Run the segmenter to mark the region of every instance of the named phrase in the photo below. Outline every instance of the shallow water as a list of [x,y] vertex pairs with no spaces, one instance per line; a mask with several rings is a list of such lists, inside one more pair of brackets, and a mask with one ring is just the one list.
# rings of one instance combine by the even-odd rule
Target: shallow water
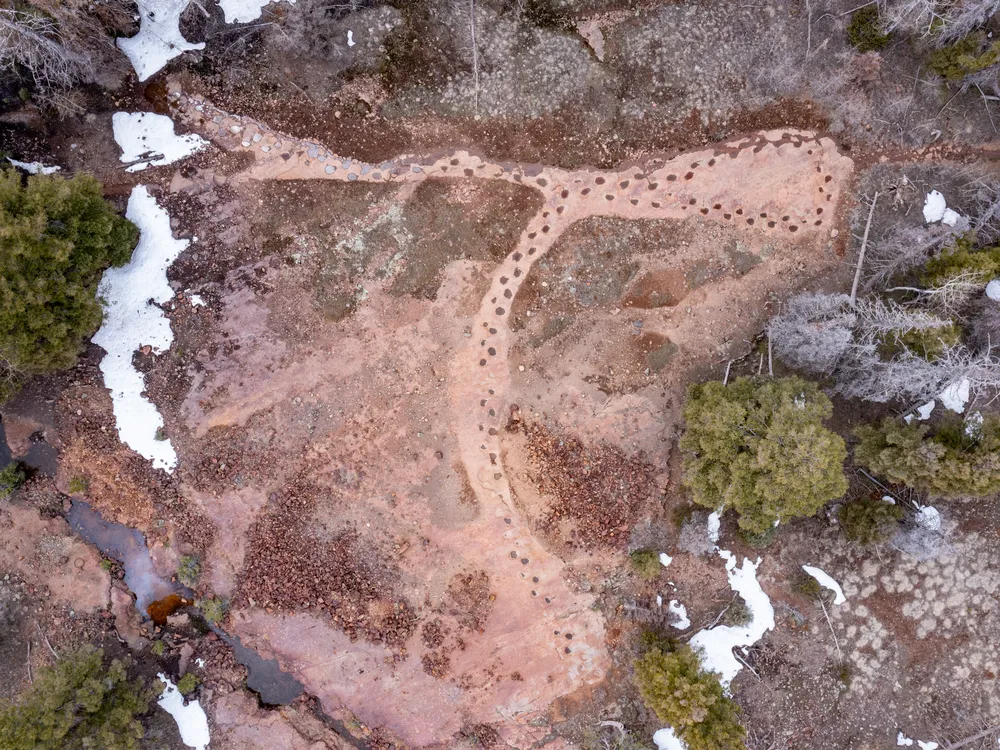
[[174,594],[185,594],[183,588],[162,578],[155,572],[145,538],[140,531],[120,524],[107,521],[86,502],[74,499],[66,518],[72,529],[84,539],[93,544],[104,554],[122,563],[125,569],[125,583],[136,596],[138,610],[147,616],[149,606]]
[[232,636],[218,628],[213,627],[213,631],[224,641],[233,648],[237,661],[248,669],[247,687],[258,694],[262,703],[273,706],[289,704],[304,691],[304,686],[289,673],[282,671],[276,659],[265,659],[248,647],[244,646],[238,637]]

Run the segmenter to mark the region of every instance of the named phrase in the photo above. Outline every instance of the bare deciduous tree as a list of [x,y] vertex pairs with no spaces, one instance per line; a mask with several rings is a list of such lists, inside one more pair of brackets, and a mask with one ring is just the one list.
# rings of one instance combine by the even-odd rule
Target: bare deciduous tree
[[969,229],[968,219],[962,217],[955,226],[940,224],[925,226],[904,226],[895,229],[880,241],[875,243],[869,248],[864,270],[866,275],[863,288],[869,291],[885,287],[892,278],[924,264],[942,247]]
[[39,90],[43,92],[69,88],[79,82],[92,80],[94,71],[89,57],[66,47],[55,22],[43,15],[11,9],[0,9],[0,70],[15,71],[19,65],[28,70]]
[[940,47],[957,41],[983,25],[1000,10],[1000,0],[886,0],[882,13],[888,30],[898,30],[922,36],[931,36],[932,29],[935,44]]

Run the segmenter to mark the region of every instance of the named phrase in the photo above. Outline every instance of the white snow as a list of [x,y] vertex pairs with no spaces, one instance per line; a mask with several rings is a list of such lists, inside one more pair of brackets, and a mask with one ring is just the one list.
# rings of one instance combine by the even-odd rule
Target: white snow
[[970,381],[966,378],[962,378],[961,380],[948,386],[939,396],[943,405],[947,408],[957,413],[961,414],[964,410],[970,394]]
[[933,399],[917,408],[918,415],[917,418],[920,421],[926,421],[930,416],[937,402]]
[[348,30],[347,35],[347,41],[348,47],[352,47],[356,45],[353,36],[353,31]]
[[731,652],[734,647],[747,647],[759,640],[766,631],[775,628],[774,609],[756,578],[756,569],[760,559],[755,564],[745,557],[741,567],[736,568],[736,558],[727,550],[720,550],[719,555],[725,560],[730,587],[743,597],[752,615],[752,621],[744,626],[720,626],[699,632],[690,640],[690,644],[700,655],[703,668],[719,674],[722,685],[726,688],[743,666]]
[[917,505],[918,516],[916,520],[919,525],[931,531],[939,531],[941,527],[941,519],[939,511],[934,506],[923,506]]
[[[272,0],[219,0],[219,5],[224,13],[226,23],[246,23],[260,18],[264,6],[269,4]],[[294,4],[296,0],[288,0],[290,3]]]
[[961,217],[959,213],[948,207],[944,212],[941,221],[944,224],[948,226],[955,226]]
[[61,170],[61,166],[47,166],[39,162],[32,162],[28,163],[16,160],[8,157],[8,161],[14,166],[23,170],[33,175],[40,174],[47,175]]
[[994,279],[989,282],[986,287],[986,296],[991,300],[1000,302],[1000,278]]
[[198,701],[192,701],[185,705],[183,697],[175,685],[162,672],[156,676],[166,685],[158,700],[158,705],[170,714],[177,724],[181,739],[184,744],[196,750],[204,750],[210,743],[210,733],[206,715]]
[[668,612],[677,616],[677,621],[671,623],[671,626],[680,630],[684,630],[690,627],[691,622],[687,615],[686,607],[677,600],[671,600],[668,605]]
[[206,306],[205,302],[201,296],[197,294],[189,294],[189,300],[192,305],[197,307]]
[[174,134],[174,124],[170,117],[148,112],[129,113],[117,111],[112,118],[114,138],[123,152],[119,161],[127,163],[135,162],[125,169],[128,173],[145,170],[149,166],[165,165],[187,157],[207,147],[208,142],[196,134],[178,135]]
[[718,542],[721,523],[721,518],[720,513],[717,511],[712,513],[708,516],[707,531],[709,540],[714,544]]
[[915,741],[920,750],[935,750],[939,747],[938,743],[931,741],[926,741],[914,740],[908,737],[900,730],[897,735],[897,746],[904,747],[913,746]]
[[672,562],[672,557],[663,552],[659,553],[659,561],[663,567],[669,566]]
[[120,49],[129,57],[140,81],[144,81],[164,67],[169,61],[186,51],[204,49],[205,43],[192,44],[186,41],[179,31],[179,18],[189,4],[189,0],[137,0],[140,17],[140,32],[131,38],[120,38],[116,41]]
[[174,296],[166,277],[167,268],[188,244],[188,240],[177,240],[172,237],[169,217],[143,185],[133,188],[125,215],[141,230],[139,242],[127,266],[107,269],[100,283],[97,294],[105,301],[104,321],[92,341],[108,352],[99,365],[111,395],[117,426],[121,440],[153,463],[153,467],[172,471],[178,460],[169,440],[156,440],[157,434],[164,422],[157,409],[144,395],[144,376],[132,367],[133,352],[145,344],[158,353],[168,349],[173,339],[169,321],[156,306],[148,304],[149,299],[162,303]]
[[803,564],[802,569],[819,583],[821,587],[829,589],[835,593],[834,605],[838,605],[846,602],[846,598],[838,582],[821,569]]
[[653,736],[653,740],[658,750],[687,750],[686,744],[679,738],[675,734],[672,728],[666,727],[655,732]]
[[886,495],[882,496],[882,501],[891,504],[895,505],[896,503],[895,499],[890,496]]
[[658,607],[662,607],[663,600],[661,595],[658,594],[656,598],[657,604]]
[[933,190],[926,195],[923,211],[925,222],[932,223],[941,221],[945,213],[947,206],[944,196],[937,190]]

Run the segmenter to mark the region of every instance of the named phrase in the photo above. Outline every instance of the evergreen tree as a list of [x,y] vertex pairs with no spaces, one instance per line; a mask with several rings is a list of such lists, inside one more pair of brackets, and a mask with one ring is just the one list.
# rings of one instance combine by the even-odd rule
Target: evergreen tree
[[48,372],[73,366],[84,338],[94,332],[101,322],[102,310],[95,293],[101,274],[109,266],[127,262],[138,238],[138,228],[122,217],[102,197],[100,183],[91,176],[79,175],[68,179],[54,175],[34,175],[24,180],[16,170],[0,170],[0,361],[5,369],[2,379],[11,386],[19,376]]
[[138,717],[147,711],[154,694],[140,678],[129,682],[126,671],[127,663],[115,659],[106,668],[103,663],[103,650],[86,646],[76,651],[65,654],[55,665],[40,672],[32,686],[17,704],[5,708],[0,714],[0,746],[6,750],[137,750],[145,731]]
[[841,467],[847,455],[844,441],[821,423],[832,414],[832,404],[815,384],[795,377],[765,380],[739,377],[727,387],[718,381],[690,386],[684,412],[686,430],[679,443],[685,453],[683,482],[697,503],[714,510],[733,508],[739,515],[738,523],[743,530],[759,535],[768,532],[779,519],[812,515],[828,501],[842,496],[848,486]]

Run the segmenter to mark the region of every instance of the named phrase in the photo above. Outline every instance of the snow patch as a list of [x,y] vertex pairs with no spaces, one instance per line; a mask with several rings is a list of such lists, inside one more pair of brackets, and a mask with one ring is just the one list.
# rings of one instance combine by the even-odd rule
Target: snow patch
[[659,553],[659,560],[662,566],[667,567],[672,563],[672,557],[663,552]]
[[684,630],[690,627],[691,622],[687,615],[686,607],[677,600],[671,600],[668,605],[668,612],[676,616],[676,622],[670,622],[671,626],[680,630]]
[[942,224],[949,226],[955,226],[961,217],[959,213],[948,207],[944,212],[941,220]]
[[[226,23],[246,23],[257,19],[261,16],[263,7],[269,4],[272,0],[219,0],[219,5],[224,13]],[[288,2],[294,4],[296,0],[288,0]]]
[[140,238],[129,263],[123,267],[106,269],[98,288],[98,294],[105,302],[103,323],[92,341],[108,352],[99,365],[110,393],[119,436],[123,442],[151,461],[154,467],[172,471],[178,460],[170,441],[156,439],[164,421],[156,407],[144,395],[144,376],[131,365],[134,351],[145,344],[158,353],[168,349],[173,339],[169,321],[158,308],[148,303],[150,299],[159,303],[167,302],[174,294],[167,281],[166,270],[189,242],[172,238],[168,213],[158,205],[145,186],[134,187],[129,200],[126,215],[140,229]]
[[707,530],[708,540],[714,544],[718,543],[721,524],[721,517],[719,512],[715,511],[708,515]]
[[182,14],[187,7],[189,0],[138,0],[139,12],[139,33],[132,37],[118,39],[118,48],[127,55],[140,81],[144,81],[177,56],[189,50],[205,49],[205,43],[192,44],[182,36],[179,26]]
[[920,421],[927,421],[936,405],[936,401],[933,399],[917,408],[918,417],[916,418]]
[[207,305],[201,296],[197,294],[190,294],[188,298],[191,304],[196,307],[202,307]]
[[114,138],[123,152],[119,161],[128,163],[135,162],[125,169],[128,173],[145,170],[148,166],[166,165],[187,157],[207,147],[208,142],[196,134],[178,135],[174,134],[174,123],[169,117],[153,113],[145,112],[134,113],[116,112],[112,119]]
[[157,677],[164,683],[164,689],[158,700],[158,705],[170,714],[174,719],[178,727],[182,742],[189,747],[199,750],[205,750],[210,743],[210,733],[206,715],[199,702],[195,700],[185,705],[183,697],[174,683],[162,673],[158,673]]
[[14,166],[25,171],[33,175],[39,174],[48,175],[61,170],[61,166],[47,166],[39,162],[31,162],[29,163],[16,160],[8,157],[8,161]]
[[986,296],[991,300],[1000,302],[1000,278],[994,279],[989,282],[986,287]]
[[964,410],[970,394],[970,381],[966,378],[962,378],[961,380],[948,386],[939,396],[942,402],[943,406],[957,413],[961,414]]
[[655,732],[653,736],[653,740],[658,750],[687,750],[687,746],[674,732],[672,728],[666,727]]
[[931,531],[939,531],[941,528],[941,519],[939,511],[934,506],[922,506],[918,505],[916,521],[922,527]]
[[895,505],[896,503],[895,499],[888,495],[884,495],[881,500],[890,504]]
[[938,743],[931,741],[926,741],[914,740],[908,737],[900,730],[897,735],[897,746],[904,747],[914,746],[915,741],[920,750],[935,750],[939,747]]
[[719,554],[726,562],[727,574],[731,589],[743,597],[752,615],[752,621],[743,627],[721,626],[698,632],[689,643],[700,655],[703,668],[719,674],[722,685],[727,687],[743,666],[733,655],[732,649],[736,647],[746,648],[754,643],[775,626],[773,606],[757,580],[756,571],[761,559],[754,563],[745,557],[741,567],[737,568],[735,556],[727,550],[720,550]]
[[819,583],[821,587],[829,589],[835,593],[834,605],[838,605],[846,602],[846,598],[838,582],[821,569],[803,564],[802,569]]
[[348,30],[347,35],[347,41],[348,47],[352,47],[356,45],[353,36],[353,31]]
[[929,223],[940,222],[943,218],[948,205],[944,197],[938,190],[933,190],[926,195],[923,211],[925,222]]

